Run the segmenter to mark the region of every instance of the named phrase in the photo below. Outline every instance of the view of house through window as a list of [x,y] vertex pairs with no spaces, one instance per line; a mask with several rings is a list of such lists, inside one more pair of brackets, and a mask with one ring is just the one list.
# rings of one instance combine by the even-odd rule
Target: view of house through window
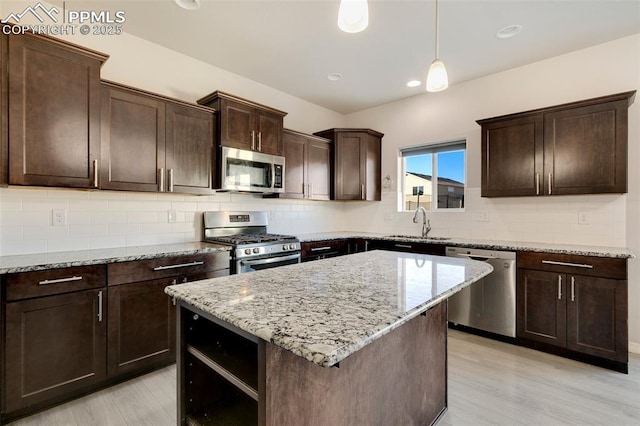
[[404,176],[403,189],[404,211],[413,211],[418,207],[418,203],[427,210],[446,209],[459,209],[464,207],[465,183],[465,163],[466,141],[457,141],[452,143],[432,145],[402,150]]

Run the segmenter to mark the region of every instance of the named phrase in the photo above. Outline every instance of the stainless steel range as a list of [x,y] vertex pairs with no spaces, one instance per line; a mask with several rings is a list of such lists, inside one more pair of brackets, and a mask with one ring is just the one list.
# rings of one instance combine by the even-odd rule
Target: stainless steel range
[[300,241],[294,236],[267,233],[267,212],[231,212],[226,211],[222,212],[204,212],[204,241],[220,244],[232,245],[230,270],[232,274],[242,273],[300,262],[301,254]]

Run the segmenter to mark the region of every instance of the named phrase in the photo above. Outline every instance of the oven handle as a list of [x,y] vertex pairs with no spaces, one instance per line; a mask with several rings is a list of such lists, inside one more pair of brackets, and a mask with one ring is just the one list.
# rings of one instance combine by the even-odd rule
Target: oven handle
[[254,265],[274,263],[285,261],[289,260],[300,259],[301,255],[299,252],[295,254],[286,256],[275,257],[263,259],[255,260],[240,260],[241,264],[249,266]]

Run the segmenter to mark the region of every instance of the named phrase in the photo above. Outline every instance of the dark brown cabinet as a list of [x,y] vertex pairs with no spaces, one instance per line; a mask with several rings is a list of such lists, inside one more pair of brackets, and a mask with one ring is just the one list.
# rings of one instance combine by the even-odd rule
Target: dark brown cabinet
[[550,254],[521,252],[518,256],[517,303],[517,338],[525,343],[541,344],[541,348],[561,348],[575,353],[599,358],[613,362],[613,368],[626,372],[628,360],[628,345],[626,260]]
[[[107,56],[63,42],[31,34],[8,36],[8,75],[3,75],[3,80],[8,78],[8,87],[2,87],[9,92],[8,121],[9,183],[16,185],[33,185],[93,188],[98,186],[96,175],[100,156],[100,68]],[[8,119],[5,112],[3,120]]]
[[218,144],[221,146],[261,152],[268,154],[283,155],[282,140],[283,120],[286,113],[282,111],[222,92],[216,91],[197,101],[199,105],[204,105],[217,109],[218,129]]
[[331,200],[331,161],[332,157],[331,144],[329,140],[286,129],[283,133],[283,140],[284,156],[286,160],[285,187],[285,193],[281,198],[294,198],[318,200]]
[[173,301],[164,292],[165,286],[206,278],[212,278],[229,274],[229,256],[227,252],[207,254],[169,257],[149,260],[108,264],[109,287],[108,322],[109,326],[108,339],[108,376],[129,375],[152,369],[175,361],[175,307]]
[[368,129],[330,129],[313,134],[333,141],[334,163],[333,186],[334,200],[358,200],[377,201],[381,200],[381,140],[384,134]]
[[322,241],[305,242],[301,243],[301,261],[303,262],[323,259],[333,257],[349,254],[347,240],[324,240]]
[[175,192],[195,194],[208,194],[213,192],[212,187],[214,156],[214,120],[213,111],[207,108],[185,104],[135,89],[103,81],[102,88],[102,117],[101,146],[102,167],[100,185],[101,189],[159,192]]
[[393,251],[416,253],[434,255],[445,256],[446,245],[442,244],[436,244],[420,242],[392,241],[390,240],[371,240],[368,244],[368,250],[373,250],[377,249]]
[[[1,66],[0,69],[0,187],[8,186],[8,104],[9,100],[8,95],[8,66]],[[8,63],[8,36],[3,33],[0,36],[0,63],[4,64]]]
[[8,275],[6,283],[6,324],[4,369],[5,373],[3,412],[20,413],[62,400],[72,394],[99,384],[106,376],[106,291],[105,284],[106,274],[104,266],[89,266]]
[[482,127],[482,178],[481,189],[483,197],[611,193],[627,193],[627,162],[628,108],[636,97],[633,91],[537,110],[477,121]]

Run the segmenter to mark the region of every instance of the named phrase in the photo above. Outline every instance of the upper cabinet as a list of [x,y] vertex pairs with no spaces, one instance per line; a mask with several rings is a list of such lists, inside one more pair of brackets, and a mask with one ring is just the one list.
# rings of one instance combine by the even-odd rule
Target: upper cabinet
[[100,68],[107,56],[57,40],[30,34],[8,36],[2,40],[3,64],[6,55],[9,70],[2,69],[2,92],[8,91],[8,112],[3,111],[7,106],[3,100],[2,121],[8,120],[9,183],[16,185],[34,185],[90,188],[98,186],[97,177],[100,146]]
[[275,109],[222,92],[217,91],[197,101],[200,104],[217,109],[218,139],[219,145],[229,147],[266,153],[276,155],[283,155],[282,138],[283,120],[286,113]]
[[102,82],[102,125],[101,134],[102,148],[101,153],[102,163],[100,187],[104,189],[161,192],[175,192],[195,194],[212,194],[215,128],[214,111],[208,108],[188,104],[112,83]]
[[358,200],[377,201],[381,200],[381,141],[383,134],[370,129],[330,129],[313,134],[332,140],[334,148],[334,174],[333,178],[334,192],[334,200]]
[[627,193],[627,166],[628,108],[633,102],[636,91],[631,91],[547,108],[477,121],[482,127],[482,197],[611,193]]
[[331,200],[331,172],[332,158],[331,141],[326,139],[290,130],[284,128],[283,135],[284,156],[286,160],[285,187],[286,192],[281,198],[294,198],[320,200]]

